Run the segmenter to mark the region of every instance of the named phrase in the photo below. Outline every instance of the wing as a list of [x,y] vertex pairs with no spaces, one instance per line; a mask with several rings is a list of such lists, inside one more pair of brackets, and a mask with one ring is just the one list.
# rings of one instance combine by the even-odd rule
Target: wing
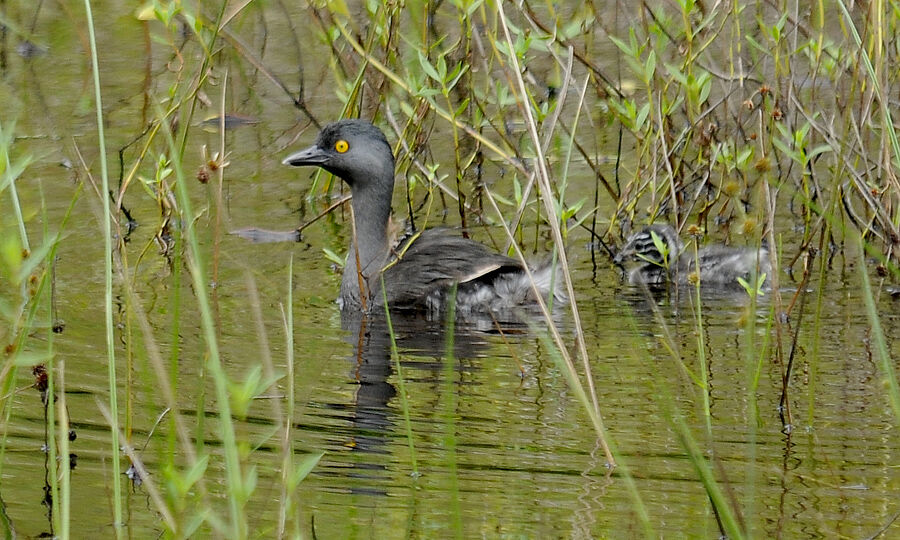
[[400,248],[398,257],[389,265],[384,274],[387,295],[393,307],[415,307],[432,292],[449,287],[456,283],[466,283],[492,280],[496,275],[509,272],[521,272],[523,268],[519,261],[494,252],[482,244],[450,233],[445,229],[436,228],[425,231]]

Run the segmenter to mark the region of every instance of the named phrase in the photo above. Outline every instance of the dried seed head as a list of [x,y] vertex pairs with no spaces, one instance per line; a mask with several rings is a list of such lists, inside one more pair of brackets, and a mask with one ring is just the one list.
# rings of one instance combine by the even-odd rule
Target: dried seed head
[[33,367],[32,372],[35,381],[33,386],[42,393],[47,391],[49,380],[48,374],[46,368],[43,364],[38,364]]
[[749,235],[754,232],[757,228],[758,223],[756,219],[752,217],[747,217],[744,221],[742,225],[742,234]]
[[196,177],[198,181],[202,184],[207,184],[209,180],[209,172],[205,166],[201,166],[197,173]]
[[723,186],[723,191],[727,196],[732,197],[737,196],[740,192],[740,185],[737,181],[733,180],[728,180]]
[[768,156],[764,156],[758,159],[754,165],[755,170],[760,173],[764,173],[771,170],[771,162]]

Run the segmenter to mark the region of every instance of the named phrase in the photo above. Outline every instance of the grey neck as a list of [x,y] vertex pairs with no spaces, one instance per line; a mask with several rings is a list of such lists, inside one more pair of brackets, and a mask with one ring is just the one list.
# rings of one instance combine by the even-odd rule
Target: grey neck
[[[375,291],[381,291],[379,276],[388,260],[390,249],[387,230],[391,209],[391,199],[393,188],[393,171],[382,171],[378,181],[361,184],[356,182],[352,189],[353,197],[351,202],[354,224],[353,232],[355,236],[351,239],[346,263],[342,278],[341,297],[344,303],[361,304],[360,284],[365,292],[367,306]],[[382,303],[376,299],[375,304]]]

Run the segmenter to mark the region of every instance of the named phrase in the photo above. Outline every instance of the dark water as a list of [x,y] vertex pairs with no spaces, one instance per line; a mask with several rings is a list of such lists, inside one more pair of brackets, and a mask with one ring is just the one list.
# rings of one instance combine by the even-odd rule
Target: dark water
[[[237,236],[220,235],[216,297],[225,370],[237,381],[262,361],[266,345],[278,373],[287,372],[281,310],[290,280],[293,284],[295,414],[292,446],[298,455],[325,452],[320,462],[296,493],[304,530],[321,538],[445,537],[457,531],[469,538],[635,537],[643,533],[620,467],[610,475],[594,429],[538,331],[458,333],[450,356],[442,325],[396,321],[417,469],[415,476],[399,395],[399,376],[380,327],[348,325],[333,302],[341,279],[321,252],[324,247],[342,254],[350,229],[339,211],[306,230],[300,243],[252,244]],[[695,302],[657,295],[658,315],[641,290],[623,284],[619,273],[601,252],[592,265],[589,234],[576,228],[569,240],[579,307],[600,408],[620,461],[628,466],[653,527],[663,537],[718,537],[719,529],[704,487],[673,425],[672,414],[683,418],[751,533],[757,537],[866,537],[888,524],[898,511],[900,445],[865,313],[853,253],[835,259],[826,284],[811,280],[806,303],[792,314],[781,358],[762,345],[778,338],[768,327],[771,293],[750,313],[744,296],[703,297],[702,310],[710,417],[703,416],[703,391],[692,379],[701,376]],[[77,159],[77,147],[96,177],[99,171],[88,64],[82,55],[83,28],[57,4],[42,6],[33,34],[48,52],[28,59],[11,53],[0,86],[4,131],[15,125],[17,155],[31,155],[35,161],[17,183],[32,240],[38,244],[44,227],[55,233],[80,181],[86,183],[60,245],[56,274],[56,303],[66,330],[55,339],[57,361],[64,360],[68,409],[77,437],[70,445],[78,460],[73,475],[72,532],[77,537],[112,534],[109,430],[97,404],[107,397],[103,308],[103,257],[98,199]],[[304,120],[283,92],[245,63],[229,57],[227,111],[259,120],[228,131],[223,231],[252,226],[286,231],[314,216],[328,201],[305,201],[310,174],[280,166],[286,148],[308,144],[314,128],[293,140]],[[117,151],[125,147],[126,174],[142,145],[126,147],[146,126],[143,92],[161,97],[175,78],[163,47],[155,48],[146,71],[145,29],[124,6],[102,6],[98,31],[111,176],[119,178]],[[43,408],[27,369],[20,369],[5,434],[0,497],[12,528],[24,537],[50,530],[42,498],[45,475]],[[134,323],[118,312],[119,401],[133,429],[131,439],[155,478],[166,451],[166,437],[154,426],[164,409]],[[127,246],[132,280],[166,356],[170,347],[172,271],[152,240],[159,226],[159,208],[136,183],[125,203],[137,225]],[[281,459],[272,399],[259,399],[236,429],[253,449],[245,463],[255,465],[259,480],[248,507],[251,529],[262,537],[273,535],[277,521]],[[186,418],[203,429],[207,445],[217,449],[216,410],[210,378],[203,378],[204,347],[190,287],[184,289],[177,395]],[[202,145],[217,149],[218,135],[196,127],[188,141],[185,164],[205,250],[211,254],[215,240],[213,183],[204,186],[190,177],[202,165]],[[303,28],[307,99],[321,120],[336,118],[340,106],[325,63],[330,50]],[[266,65],[290,81],[297,61],[283,41],[290,33],[278,10],[267,6],[252,12],[236,29],[260,40],[258,16],[267,23]],[[162,526],[144,487],[127,486],[127,531],[135,538],[153,537]],[[878,305],[891,352],[897,331],[896,302],[883,294]],[[781,397],[783,366],[793,352],[788,428]],[[246,276],[256,282],[266,342],[257,330]],[[584,166],[573,172],[571,192],[594,193]],[[223,461],[213,458],[208,473],[213,493],[222,493]],[[15,233],[8,199],[1,203],[3,235]],[[6,16],[29,21],[33,8],[23,2]],[[571,316],[560,319],[565,341],[575,350]],[[823,290],[818,339],[814,333],[815,298]],[[453,155],[449,144],[433,143],[436,159]],[[782,275],[786,303],[798,285]],[[292,7],[295,25],[304,20],[304,10]],[[152,158],[138,172],[152,178]],[[135,346],[126,352],[128,331]]]

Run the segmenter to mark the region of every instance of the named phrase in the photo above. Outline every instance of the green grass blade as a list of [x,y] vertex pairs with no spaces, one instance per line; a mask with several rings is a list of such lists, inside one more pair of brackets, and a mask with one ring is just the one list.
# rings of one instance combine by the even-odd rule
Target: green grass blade
[[104,265],[105,293],[104,299],[106,331],[106,348],[107,354],[110,420],[110,433],[112,452],[112,470],[114,527],[118,538],[124,538],[120,461],[117,393],[116,360],[114,340],[112,274],[112,246],[111,214],[104,128],[97,44],[90,0],[84,0],[91,54],[91,62],[93,81],[101,172],[102,190],[100,195],[103,209]]

